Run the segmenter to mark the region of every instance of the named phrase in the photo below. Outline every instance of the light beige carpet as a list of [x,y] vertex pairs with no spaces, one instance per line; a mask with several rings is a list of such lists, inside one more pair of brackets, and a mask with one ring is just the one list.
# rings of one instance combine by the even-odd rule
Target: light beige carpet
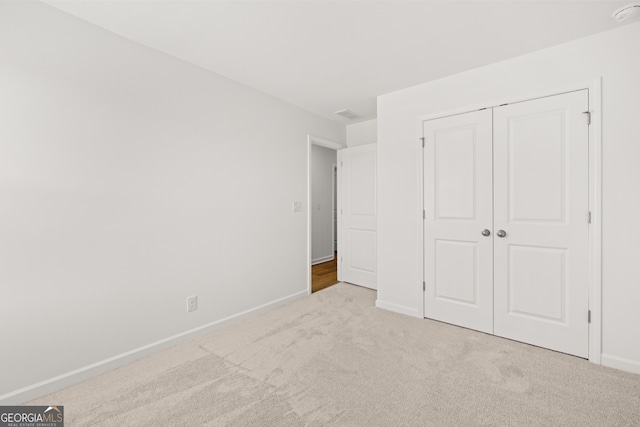
[[413,318],[374,308],[375,292],[348,284],[339,284],[281,308],[208,334],[29,403],[65,405],[66,426],[96,425],[101,426],[394,426],[640,426],[640,376],[598,366],[581,359],[437,322]]

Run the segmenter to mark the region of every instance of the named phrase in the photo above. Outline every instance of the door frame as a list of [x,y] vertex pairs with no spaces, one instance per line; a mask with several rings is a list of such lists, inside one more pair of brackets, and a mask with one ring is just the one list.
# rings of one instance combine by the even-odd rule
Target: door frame
[[589,361],[598,364],[602,364],[602,96],[602,76],[591,80],[578,82],[542,91],[533,91],[517,96],[505,98],[418,117],[416,125],[417,144],[418,190],[417,197],[419,209],[416,215],[416,219],[421,238],[417,240],[418,267],[416,289],[416,294],[422,308],[422,317],[425,317],[424,293],[423,286],[425,278],[424,263],[424,223],[423,218],[424,202],[423,198],[424,172],[422,139],[423,135],[423,121],[432,120],[466,113],[486,108],[493,108],[501,105],[522,102],[587,89],[588,93],[589,112],[591,113],[591,124],[588,129],[589,143],[589,161],[588,174],[589,210],[591,214],[591,223],[589,229],[589,308],[591,315],[591,321],[589,325]]
[[[312,221],[311,217],[312,211],[311,199],[312,179],[311,171],[312,149],[312,145],[316,145],[335,150],[338,152],[347,146],[338,142],[315,136],[308,134],[307,137],[307,198],[306,203],[307,219],[306,223],[307,235],[307,294],[311,296],[312,290],[312,265]],[[338,196],[338,205],[340,204],[340,200]],[[339,232],[338,234],[338,242],[340,239]],[[340,178],[338,175],[338,181]]]
[[334,256],[338,249],[338,217],[339,217],[337,213],[338,209],[338,189],[337,185],[338,181],[338,166],[337,168],[338,160],[337,161],[339,150],[337,150],[336,155],[336,162],[332,166],[332,232],[332,245]]

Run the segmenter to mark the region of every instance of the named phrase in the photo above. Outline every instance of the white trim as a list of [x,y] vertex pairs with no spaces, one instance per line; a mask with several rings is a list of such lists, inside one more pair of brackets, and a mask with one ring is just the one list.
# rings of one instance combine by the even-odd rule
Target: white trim
[[28,401],[45,395],[122,366],[180,343],[239,321],[245,318],[265,312],[307,296],[306,291],[301,291],[225,318],[210,323],[169,337],[138,348],[71,371],[43,381],[22,388],[0,396],[0,405],[18,405]]
[[588,87],[589,93],[589,110],[591,114],[591,123],[589,131],[589,209],[592,214],[589,230],[589,308],[591,312],[591,323],[589,327],[589,360],[594,363],[602,364],[602,131],[602,105],[601,101],[602,85],[602,79],[598,78]]
[[416,264],[418,268],[416,290],[418,297],[417,309],[422,313],[421,317],[426,318],[425,307],[425,293],[423,285],[425,278],[424,255],[424,222],[423,212],[425,208],[424,201],[424,150],[421,138],[424,138],[424,130],[423,121],[419,119],[417,127],[418,127],[416,135],[420,135],[416,141],[417,151],[418,155],[416,157],[418,172],[417,174],[418,204],[417,220],[419,233],[419,239],[417,239],[417,247],[418,259]]
[[[307,227],[307,266],[307,295],[312,294],[312,281],[311,277],[312,255],[311,212],[311,150],[312,152],[311,145],[317,145],[336,150],[339,156],[339,150],[345,148],[345,145],[337,142],[307,134]],[[340,236],[338,236],[338,241],[340,241]]]
[[331,189],[332,193],[331,200],[332,205],[331,212],[332,216],[331,220],[332,228],[331,236],[332,244],[332,251],[334,258],[337,251],[337,218],[338,218],[337,211],[337,181],[338,183],[337,174],[337,156],[338,151],[336,151],[336,163],[332,164],[332,168],[331,172],[332,180]]
[[343,194],[342,187],[343,179],[342,174],[343,168],[342,170],[343,153],[342,149],[337,151],[337,181],[336,185],[337,191],[337,224],[338,229],[337,234],[337,238],[338,238],[336,251],[338,255],[337,266],[337,280],[342,282],[342,258],[341,256],[342,250],[341,246],[343,241],[343,225],[342,208],[343,204],[342,195]]
[[619,357],[607,354],[601,354],[601,364],[604,366],[638,374],[640,374],[640,362],[633,360]]
[[424,115],[417,118],[419,127],[423,121],[438,119],[450,116],[462,114],[487,108],[492,108],[500,106],[504,104],[509,104],[523,102],[536,99],[543,98],[586,89],[597,89],[600,85],[601,77],[598,78],[560,86],[550,90],[530,92],[524,93],[519,96],[516,96],[505,99],[494,100],[464,107],[457,108],[441,112]]
[[[561,86],[551,90],[531,92],[512,98],[492,101],[481,104],[418,117],[417,130],[416,134],[418,138],[422,137],[422,122],[498,106],[536,99],[587,89],[589,94],[589,109],[592,121],[589,131],[589,208],[592,213],[592,221],[589,231],[589,308],[591,312],[591,322],[589,326],[589,360],[594,363],[601,364],[603,359],[602,350],[602,100],[602,78],[598,77],[594,79]],[[419,257],[420,278],[424,275],[423,245],[424,233],[420,239]],[[422,180],[418,186],[418,206],[424,206]],[[424,314],[424,296],[421,291],[422,306]],[[418,286],[422,292],[422,280]],[[424,164],[420,170],[424,174]],[[423,230],[421,224],[418,230]],[[420,218],[423,212],[419,212]]]
[[317,137],[310,135],[308,135],[308,140],[310,144],[317,145],[336,150],[339,150],[347,147],[345,145],[337,142],[322,138]]
[[330,261],[334,260],[335,256],[336,255],[329,255],[331,256],[326,256],[312,260],[312,265],[314,265]]
[[375,303],[375,307],[387,310],[406,315],[423,319],[424,318],[423,314],[415,308],[400,305],[388,302],[382,301],[384,300],[377,299]]

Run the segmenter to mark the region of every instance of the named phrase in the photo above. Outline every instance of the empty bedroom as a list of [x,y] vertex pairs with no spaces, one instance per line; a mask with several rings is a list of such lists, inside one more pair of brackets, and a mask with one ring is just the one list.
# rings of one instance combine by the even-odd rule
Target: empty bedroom
[[568,426],[640,426],[640,167],[640,3],[630,0],[482,1],[1,0],[0,5],[0,426]]

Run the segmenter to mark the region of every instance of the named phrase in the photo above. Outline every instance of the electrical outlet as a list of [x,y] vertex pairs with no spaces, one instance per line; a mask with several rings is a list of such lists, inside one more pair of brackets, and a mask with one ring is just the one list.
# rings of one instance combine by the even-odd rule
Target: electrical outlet
[[197,311],[197,296],[192,296],[187,298],[187,312]]

